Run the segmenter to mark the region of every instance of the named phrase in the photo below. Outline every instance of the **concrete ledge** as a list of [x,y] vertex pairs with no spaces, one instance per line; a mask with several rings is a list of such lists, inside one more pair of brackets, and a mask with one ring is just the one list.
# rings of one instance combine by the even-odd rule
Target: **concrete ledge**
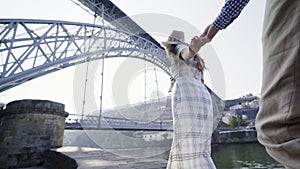
[[52,114],[56,114],[61,116],[66,117],[68,116],[68,113],[64,111],[65,105],[60,103],[47,100],[39,100],[23,99],[25,100],[21,100],[13,101],[7,104],[6,109],[0,112],[0,117],[6,115],[15,114],[19,114],[17,113],[23,114],[27,112],[35,112]]

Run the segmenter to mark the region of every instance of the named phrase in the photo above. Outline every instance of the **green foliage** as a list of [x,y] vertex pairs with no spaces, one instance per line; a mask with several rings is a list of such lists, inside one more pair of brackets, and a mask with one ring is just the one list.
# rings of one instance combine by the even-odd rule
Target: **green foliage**
[[234,128],[236,127],[243,126],[247,126],[248,124],[248,122],[239,115],[235,115],[237,116],[232,116],[229,120],[229,126]]
[[229,126],[234,128],[235,127],[239,126],[238,125],[237,121],[237,117],[236,116],[232,116],[229,120]]

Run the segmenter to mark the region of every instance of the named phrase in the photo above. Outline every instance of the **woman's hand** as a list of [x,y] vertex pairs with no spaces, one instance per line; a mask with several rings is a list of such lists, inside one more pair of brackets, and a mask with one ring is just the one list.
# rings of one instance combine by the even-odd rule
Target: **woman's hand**
[[200,48],[206,44],[206,43],[210,42],[210,39],[209,39],[205,36],[200,37],[196,36],[194,38],[193,37],[189,46],[189,48],[195,55],[198,51],[199,53]]

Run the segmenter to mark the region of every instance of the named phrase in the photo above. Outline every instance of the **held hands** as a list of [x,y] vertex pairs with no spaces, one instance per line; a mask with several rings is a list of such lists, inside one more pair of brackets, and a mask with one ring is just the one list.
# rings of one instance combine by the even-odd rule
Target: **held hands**
[[189,48],[193,53],[197,53],[200,49],[203,46],[207,43],[210,42],[210,39],[207,38],[207,36],[200,36],[202,37],[195,36],[194,39],[193,37],[189,46]]
[[192,39],[189,47],[190,51],[195,52],[193,53],[197,53],[200,49],[203,46],[207,43],[211,41],[217,33],[219,30],[211,24],[207,26],[204,31],[200,37],[196,36]]

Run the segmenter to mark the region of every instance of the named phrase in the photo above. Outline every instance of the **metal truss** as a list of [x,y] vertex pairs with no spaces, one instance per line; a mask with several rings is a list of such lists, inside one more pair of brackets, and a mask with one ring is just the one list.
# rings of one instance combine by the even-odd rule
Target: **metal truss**
[[75,3],[80,6],[81,6],[77,1],[79,2],[87,8],[89,9],[85,10],[92,14],[91,11],[93,12],[95,17],[99,18],[103,21],[104,20],[109,23],[109,25],[113,26],[118,29],[127,32],[129,32],[149,40],[155,44],[159,46],[161,45],[142,28],[113,3],[109,0],[75,0],[71,0]]
[[0,19],[0,92],[30,80],[58,70],[86,62],[104,58],[127,57],[142,59],[152,63],[160,68],[169,74],[169,67],[170,63],[166,56],[165,51],[158,45],[138,35],[109,27],[98,25],[71,22],[44,20],[5,19]]

